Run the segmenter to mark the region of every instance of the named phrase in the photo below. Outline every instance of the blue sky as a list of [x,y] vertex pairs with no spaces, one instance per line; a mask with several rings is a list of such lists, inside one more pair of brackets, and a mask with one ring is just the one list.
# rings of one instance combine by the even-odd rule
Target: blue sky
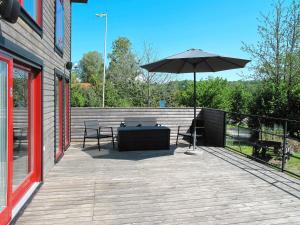
[[[241,50],[242,42],[251,43],[255,43],[258,39],[257,34],[258,18],[260,13],[266,13],[270,12],[273,0],[157,0],[89,0],[87,4],[73,4],[72,19],[72,61],[75,62],[79,61],[83,54],[89,51],[96,50],[103,53],[104,45],[104,40],[105,20],[94,15],[103,11],[108,13],[108,34],[107,51],[111,52],[112,42],[120,36],[124,36],[130,39],[137,54],[141,54],[144,42],[151,44],[157,53],[158,58],[163,58],[191,48],[199,48],[205,51],[216,53],[222,55],[249,59],[249,55]],[[231,80],[245,79],[239,76],[242,72],[248,74],[247,68],[242,70],[234,70],[215,73],[208,73],[199,75],[198,78],[204,79],[209,76],[214,77],[218,76]],[[176,79],[192,79],[192,75],[178,75]]]

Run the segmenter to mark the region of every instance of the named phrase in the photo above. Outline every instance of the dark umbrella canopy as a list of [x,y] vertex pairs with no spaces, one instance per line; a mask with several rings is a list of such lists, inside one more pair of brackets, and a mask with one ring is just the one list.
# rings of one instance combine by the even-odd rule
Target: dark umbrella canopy
[[182,73],[203,72],[215,72],[239,68],[243,68],[250,60],[241,59],[221,56],[213,53],[208,53],[198,49],[192,49],[169,57],[146,65],[140,66],[150,72],[157,72],[178,73]]
[[194,123],[193,146],[193,150],[195,150],[196,138],[196,72],[215,72],[233,69],[242,68],[249,62],[249,60],[227,57],[211,53],[208,53],[198,49],[191,49],[186,51],[152,63],[146,65],[140,66],[150,72],[154,72],[179,73],[194,73],[194,94],[193,98],[194,104]]

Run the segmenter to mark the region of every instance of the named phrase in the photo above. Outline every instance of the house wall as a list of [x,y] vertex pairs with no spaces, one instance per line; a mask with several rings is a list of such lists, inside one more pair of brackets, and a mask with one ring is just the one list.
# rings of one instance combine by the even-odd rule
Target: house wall
[[64,41],[64,49],[63,58],[54,51],[55,16],[55,0],[43,0],[43,7],[42,14],[43,21],[42,28],[43,30],[42,37],[31,28],[26,22],[19,18],[16,24],[11,24],[0,19],[0,35],[21,47],[39,58],[43,61],[43,67],[42,71],[43,77],[43,143],[44,147],[43,158],[43,166],[44,176],[53,167],[54,163],[54,69],[57,69],[69,76],[69,73],[66,69],[64,72],[64,66],[66,62],[70,61],[71,55],[70,56],[71,48],[71,5],[70,1],[64,1],[64,18],[65,16],[64,27],[65,32]]

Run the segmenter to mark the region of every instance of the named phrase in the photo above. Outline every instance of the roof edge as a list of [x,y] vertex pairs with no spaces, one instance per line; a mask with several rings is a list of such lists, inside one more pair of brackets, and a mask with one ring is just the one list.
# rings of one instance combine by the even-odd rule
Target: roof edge
[[71,0],[72,3],[87,3],[89,1],[87,0]]

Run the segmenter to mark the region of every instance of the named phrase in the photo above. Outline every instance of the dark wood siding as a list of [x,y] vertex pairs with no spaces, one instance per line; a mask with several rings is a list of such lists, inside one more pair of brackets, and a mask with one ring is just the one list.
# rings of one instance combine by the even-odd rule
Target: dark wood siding
[[224,123],[225,116],[225,112],[220,110],[210,109],[204,109],[202,114],[204,121],[205,133],[206,145],[220,147],[224,147],[225,133],[224,135],[225,129],[225,121]]

